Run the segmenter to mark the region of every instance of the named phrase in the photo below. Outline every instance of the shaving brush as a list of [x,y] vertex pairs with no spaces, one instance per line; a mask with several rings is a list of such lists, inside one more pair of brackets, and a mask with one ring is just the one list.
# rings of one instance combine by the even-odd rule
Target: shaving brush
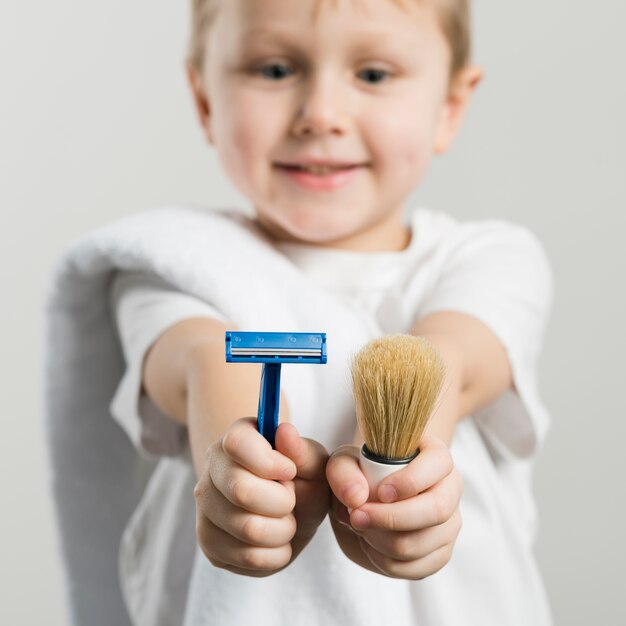
[[358,425],[365,441],[360,453],[360,465],[369,483],[371,495],[375,494],[381,480],[410,462],[419,453],[418,446],[440,391],[445,374],[445,368],[439,353],[426,339],[410,335],[390,335],[372,341],[366,345],[352,358],[351,371]]

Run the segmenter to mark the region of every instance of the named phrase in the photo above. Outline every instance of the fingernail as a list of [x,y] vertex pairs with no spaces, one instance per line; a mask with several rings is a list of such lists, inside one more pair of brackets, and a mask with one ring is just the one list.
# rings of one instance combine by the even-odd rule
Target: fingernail
[[368,514],[362,511],[356,511],[352,516],[352,524],[354,528],[361,529],[365,529],[369,527],[370,518]]
[[398,495],[397,491],[394,486],[388,485],[384,485],[380,487],[378,492],[381,502],[385,503],[389,503],[394,502],[398,499]]

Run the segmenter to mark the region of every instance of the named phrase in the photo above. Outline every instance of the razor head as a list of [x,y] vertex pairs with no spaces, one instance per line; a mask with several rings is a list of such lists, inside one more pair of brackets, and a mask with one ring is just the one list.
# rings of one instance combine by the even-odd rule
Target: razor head
[[226,362],[287,363],[302,363],[325,364],[327,360],[325,333],[289,333],[267,332],[245,332],[227,331],[225,335],[226,347]]

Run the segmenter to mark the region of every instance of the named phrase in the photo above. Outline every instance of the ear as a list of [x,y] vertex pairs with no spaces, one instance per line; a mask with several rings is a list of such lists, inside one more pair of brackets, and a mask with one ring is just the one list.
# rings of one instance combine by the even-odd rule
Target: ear
[[446,100],[443,105],[433,148],[435,154],[442,154],[448,150],[459,130],[468,107],[471,96],[483,77],[483,69],[477,66],[472,65],[464,68],[458,72],[451,82]]
[[193,67],[186,61],[186,72],[188,81],[191,91],[199,122],[202,127],[204,134],[209,144],[214,144],[214,140],[212,135],[210,126],[211,112],[209,102],[201,78]]

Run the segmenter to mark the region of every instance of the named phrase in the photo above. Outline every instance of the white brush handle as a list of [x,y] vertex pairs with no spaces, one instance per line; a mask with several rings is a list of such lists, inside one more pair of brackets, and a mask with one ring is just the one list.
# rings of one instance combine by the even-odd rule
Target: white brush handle
[[378,487],[384,478],[406,466],[410,461],[400,464],[397,463],[391,464],[375,461],[364,455],[362,447],[359,457],[359,464],[368,482],[370,491],[370,500],[377,500],[376,495]]

